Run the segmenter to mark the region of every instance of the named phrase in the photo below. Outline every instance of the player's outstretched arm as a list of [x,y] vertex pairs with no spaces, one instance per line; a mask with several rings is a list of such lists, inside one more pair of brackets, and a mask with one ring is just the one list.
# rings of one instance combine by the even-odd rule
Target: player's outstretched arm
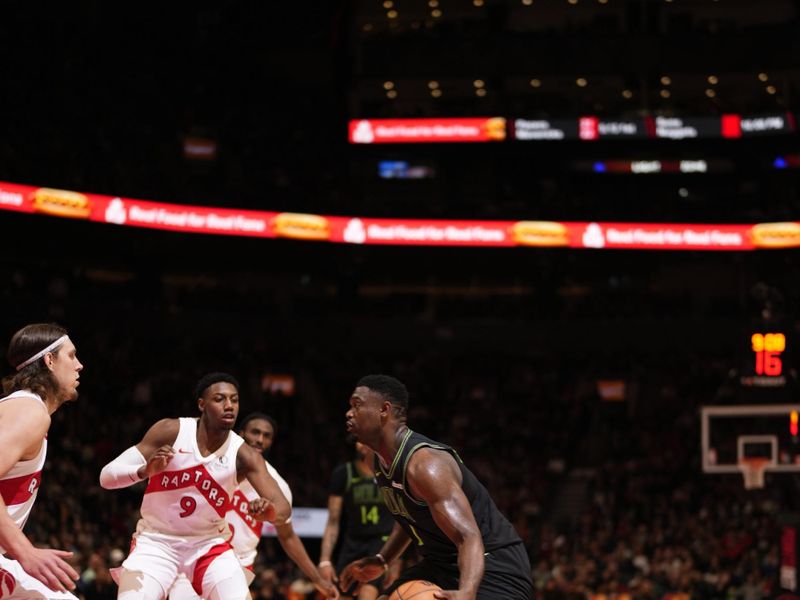
[[412,494],[428,504],[433,518],[437,525],[457,547],[459,570],[459,589],[434,592],[437,598],[459,600],[474,600],[484,571],[484,548],[481,534],[470,505],[461,487],[462,478],[460,470],[454,458],[446,452],[423,448],[413,454],[407,466],[406,479]]
[[177,438],[180,425],[178,419],[163,419],[153,425],[138,444],[129,448],[103,468],[100,475],[100,485],[106,489],[116,489],[129,486],[164,470],[176,452],[172,446]]
[[399,524],[395,523],[393,529],[378,555],[370,556],[359,559],[346,566],[340,574],[341,589],[349,589],[354,582],[368,582],[388,572],[388,566],[394,559],[398,558],[407,547],[412,540]]
[[338,580],[333,566],[332,559],[333,552],[339,535],[343,496],[330,494],[328,498],[328,517],[323,534],[321,545],[320,555],[319,570],[321,574],[327,581],[332,583]]
[[[15,398],[4,401],[0,410],[0,454],[0,477],[5,476],[17,462],[36,453],[42,444],[50,424],[50,417],[42,404],[30,398]],[[34,577],[54,591],[74,590],[78,575],[64,559],[72,556],[72,552],[50,549],[41,549],[34,547],[9,515],[5,502],[0,496],[0,547],[4,548],[7,555],[17,560],[28,574]]]
[[302,542],[290,523],[286,523],[276,526],[279,541],[282,547],[291,560],[296,564],[322,594],[327,598],[335,599],[339,597],[338,591],[332,582],[322,576],[308,555],[306,550]]
[[237,453],[237,473],[248,480],[260,497],[249,503],[251,515],[258,520],[272,522],[277,526],[286,523],[291,514],[291,508],[275,479],[269,474],[262,455],[246,444],[242,444]]

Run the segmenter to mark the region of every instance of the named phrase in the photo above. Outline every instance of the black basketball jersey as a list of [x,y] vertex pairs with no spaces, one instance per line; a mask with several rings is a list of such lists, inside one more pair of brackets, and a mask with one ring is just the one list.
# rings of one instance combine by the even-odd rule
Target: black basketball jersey
[[405,484],[405,475],[409,459],[413,453],[421,448],[430,448],[447,452],[453,456],[459,466],[462,476],[462,489],[469,503],[482,536],[485,552],[490,552],[515,543],[521,543],[521,539],[511,524],[501,513],[494,503],[486,489],[463,463],[455,450],[408,429],[391,466],[386,471],[376,455],[376,478],[386,505],[413,541],[417,543],[418,549],[424,557],[440,561],[455,562],[457,558],[457,548],[436,524],[426,503],[413,497]]
[[393,520],[391,515],[385,507],[381,494],[373,478],[362,476],[354,462],[348,462],[337,467],[332,474],[331,481],[330,493],[343,497],[343,514],[346,525],[345,533],[346,537],[367,538],[388,536],[393,527]]

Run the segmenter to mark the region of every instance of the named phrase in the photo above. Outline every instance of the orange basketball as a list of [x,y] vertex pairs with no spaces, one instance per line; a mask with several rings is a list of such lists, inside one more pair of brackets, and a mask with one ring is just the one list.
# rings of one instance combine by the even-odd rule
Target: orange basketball
[[0,569],[0,598],[5,598],[3,597],[9,596],[14,592],[16,585],[16,581],[13,575],[9,572],[1,568]]
[[413,598],[415,600],[434,600],[434,591],[443,589],[436,584],[422,580],[412,580],[402,584],[390,595],[389,600],[409,600]]

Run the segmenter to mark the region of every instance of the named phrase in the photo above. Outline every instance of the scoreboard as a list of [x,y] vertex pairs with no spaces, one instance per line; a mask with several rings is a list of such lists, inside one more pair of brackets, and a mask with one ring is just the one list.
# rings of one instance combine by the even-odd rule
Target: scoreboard
[[785,334],[781,332],[764,332],[760,331],[750,334],[750,353],[740,380],[741,384],[746,387],[765,387],[770,388],[785,387],[787,382],[785,359],[787,348],[787,339]]

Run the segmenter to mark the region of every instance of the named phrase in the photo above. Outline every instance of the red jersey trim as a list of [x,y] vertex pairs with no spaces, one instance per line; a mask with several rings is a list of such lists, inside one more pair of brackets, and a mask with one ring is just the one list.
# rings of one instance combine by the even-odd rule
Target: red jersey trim
[[214,546],[203,556],[197,562],[194,570],[194,574],[192,580],[192,587],[199,596],[203,596],[203,579],[206,572],[213,560],[225,552],[232,549],[231,545],[226,542]]
[[260,537],[263,529],[263,523],[255,519],[248,511],[249,507],[249,503],[246,497],[238,488],[234,493],[232,500],[233,509],[248,526],[256,536]]
[[41,470],[34,473],[4,480],[0,480],[0,495],[7,506],[23,504],[30,499],[41,484]]
[[145,494],[164,491],[169,491],[191,487],[195,487],[208,502],[211,507],[223,518],[230,508],[230,499],[226,491],[210,474],[203,465],[199,465],[176,471],[165,471],[154,476],[149,479]]

